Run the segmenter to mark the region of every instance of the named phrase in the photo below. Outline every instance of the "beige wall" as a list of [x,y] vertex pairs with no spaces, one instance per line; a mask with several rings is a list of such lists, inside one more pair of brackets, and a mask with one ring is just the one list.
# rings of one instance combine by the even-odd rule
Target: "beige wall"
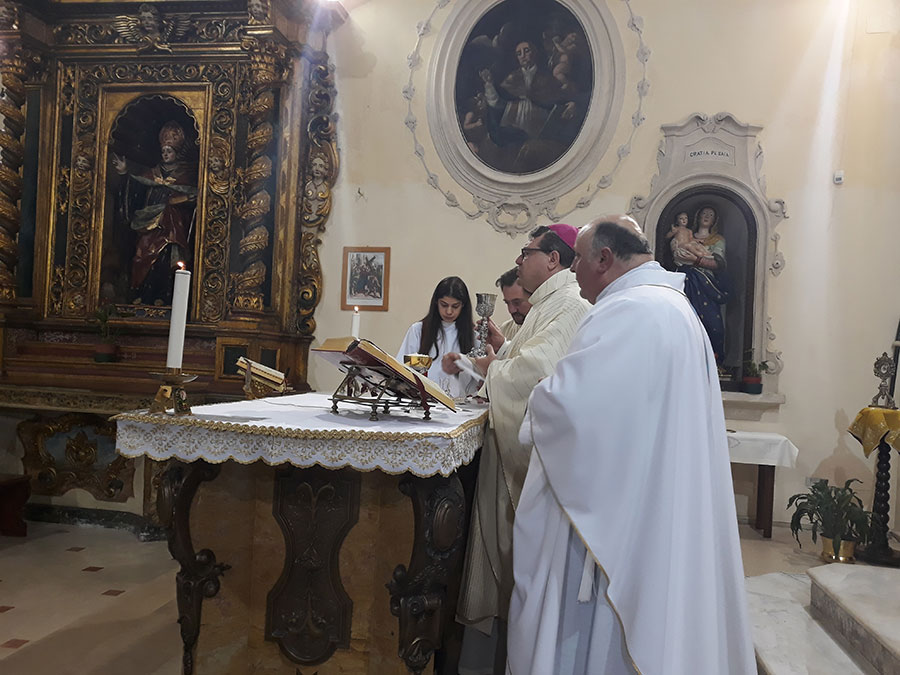
[[[743,122],[761,125],[769,197],[785,199],[790,217],[778,227],[787,268],[770,284],[769,311],[785,365],[779,384],[788,402],[758,423],[729,423],[736,428],[778,431],[787,435],[802,450],[796,470],[778,469],[775,520],[788,518],[782,507],[790,494],[804,489],[805,476],[861,477],[871,491],[873,460],[866,460],[845,428],[876,391],[872,360],[890,346],[900,315],[900,124],[900,16],[892,0],[685,0],[631,0],[635,12],[644,18],[644,39],[652,51],[648,75],[652,87],[644,108],[647,119],[612,187],[599,196],[592,207],[568,219],[577,226],[600,212],[624,210],[633,194],[648,194],[663,124],[680,121],[693,112],[730,112]],[[459,274],[473,292],[490,289],[497,274],[510,267],[524,240],[497,233],[483,220],[470,221],[445,205],[439,193],[427,186],[404,124],[406,104],[400,93],[408,74],[406,58],[415,45],[415,27],[433,8],[431,0],[370,0],[353,7],[348,22],[330,35],[328,48],[335,62],[342,172],[334,193],[334,212],[323,240],[324,296],[317,312],[318,339],[349,334],[350,314],[339,310],[341,248],[350,245],[391,246],[390,312],[364,312],[361,333],[392,352],[410,324],[424,314],[433,285],[444,275]],[[735,466],[738,508],[747,513],[756,471]],[[328,391],[337,385],[337,373],[311,356],[311,380],[315,388]],[[632,68],[635,42],[623,29],[625,50]],[[846,172],[843,186],[834,186],[830,177],[838,168]],[[624,2],[609,2],[622,28]],[[628,98],[622,115],[630,114],[635,100]],[[442,169],[433,153],[429,154],[435,169]],[[422,96],[424,71],[417,78]]]

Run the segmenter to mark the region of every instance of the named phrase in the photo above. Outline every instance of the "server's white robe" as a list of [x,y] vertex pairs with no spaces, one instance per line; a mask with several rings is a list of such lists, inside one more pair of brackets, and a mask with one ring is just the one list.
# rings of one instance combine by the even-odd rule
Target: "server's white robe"
[[[530,469],[517,512],[514,534],[515,587],[511,601],[508,642],[508,672],[512,675],[639,672],[645,675],[748,675],[757,672],[749,628],[726,433],[715,361],[706,333],[683,292],[683,277],[650,262],[626,273],[601,293],[553,374],[534,389],[520,439],[534,443]],[[588,599],[594,611],[581,630],[571,628],[572,617],[580,608],[573,595]],[[571,584],[573,556],[576,569],[585,570],[578,584]]]
[[492,617],[506,618],[512,585],[512,531],[514,512],[528,466],[530,446],[519,443],[518,433],[531,390],[539,380],[551,374],[556,363],[566,352],[577,327],[590,306],[582,297],[573,274],[566,269],[553,275],[537,288],[530,298],[532,306],[523,323],[511,341],[507,341],[487,370],[484,388],[490,401],[489,424],[481,456],[462,585],[457,614],[464,623],[477,625],[485,632],[491,632]]

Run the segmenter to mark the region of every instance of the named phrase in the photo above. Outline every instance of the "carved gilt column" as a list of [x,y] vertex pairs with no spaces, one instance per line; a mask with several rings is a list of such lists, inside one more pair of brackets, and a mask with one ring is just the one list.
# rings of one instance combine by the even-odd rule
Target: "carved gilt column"
[[312,54],[304,53],[311,63],[308,77],[306,109],[306,157],[302,158],[304,169],[301,173],[302,182],[298,197],[298,221],[301,225],[300,264],[297,303],[297,331],[302,335],[313,336],[316,327],[314,312],[321,298],[322,273],[318,250],[332,206],[332,188],[337,178],[339,167],[334,111],[335,90],[333,76],[334,69],[325,53]]
[[251,64],[249,73],[250,95],[248,106],[249,127],[247,137],[247,160],[242,179],[244,201],[238,210],[242,231],[239,246],[240,271],[232,275],[234,309],[241,312],[261,312],[264,308],[264,285],[268,269],[265,258],[271,242],[268,220],[272,207],[272,196],[269,192],[269,180],[272,175],[272,155],[275,150],[273,121],[275,116],[276,92],[283,83],[287,51],[285,46],[270,38],[250,36],[242,40],[242,48],[249,52]]
[[21,37],[18,32],[18,11],[16,6],[4,3],[0,8],[0,86],[0,114],[3,120],[3,126],[0,130],[0,301],[13,301],[16,296],[16,267],[18,259],[17,235],[20,227],[20,217],[19,202],[23,187],[21,169],[24,159],[23,137],[25,125],[25,116],[23,109],[25,102],[25,84],[28,53],[21,43]]

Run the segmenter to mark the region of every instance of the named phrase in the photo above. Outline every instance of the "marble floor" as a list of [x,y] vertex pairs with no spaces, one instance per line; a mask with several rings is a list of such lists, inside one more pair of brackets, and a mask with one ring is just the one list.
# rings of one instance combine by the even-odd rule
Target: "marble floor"
[[[0,672],[4,675],[180,675],[180,642],[174,593],[174,574],[178,565],[170,559],[165,542],[141,542],[127,532],[101,528],[30,522],[27,538],[0,537]],[[769,541],[744,524],[740,529],[745,572],[750,577],[774,572],[801,573],[822,563],[807,536],[801,550],[793,539],[788,528],[776,526]]]
[[0,672],[4,675],[100,675],[115,674],[178,675],[180,671],[180,645],[173,579],[178,565],[171,559],[165,542],[141,542],[129,532],[103,528],[29,522],[27,538],[0,537]]

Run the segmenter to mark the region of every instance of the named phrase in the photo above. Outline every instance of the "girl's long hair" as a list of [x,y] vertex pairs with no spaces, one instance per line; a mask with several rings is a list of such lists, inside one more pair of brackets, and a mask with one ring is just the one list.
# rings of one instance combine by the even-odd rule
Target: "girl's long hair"
[[445,297],[451,297],[462,302],[462,308],[455,322],[460,349],[464,353],[468,352],[474,347],[474,325],[471,301],[467,287],[461,278],[455,276],[451,276],[443,279],[438,283],[433,293],[427,315],[422,320],[422,330],[419,348],[419,354],[429,354],[433,346],[438,351],[439,342],[442,338],[442,321],[438,306],[439,299]]

